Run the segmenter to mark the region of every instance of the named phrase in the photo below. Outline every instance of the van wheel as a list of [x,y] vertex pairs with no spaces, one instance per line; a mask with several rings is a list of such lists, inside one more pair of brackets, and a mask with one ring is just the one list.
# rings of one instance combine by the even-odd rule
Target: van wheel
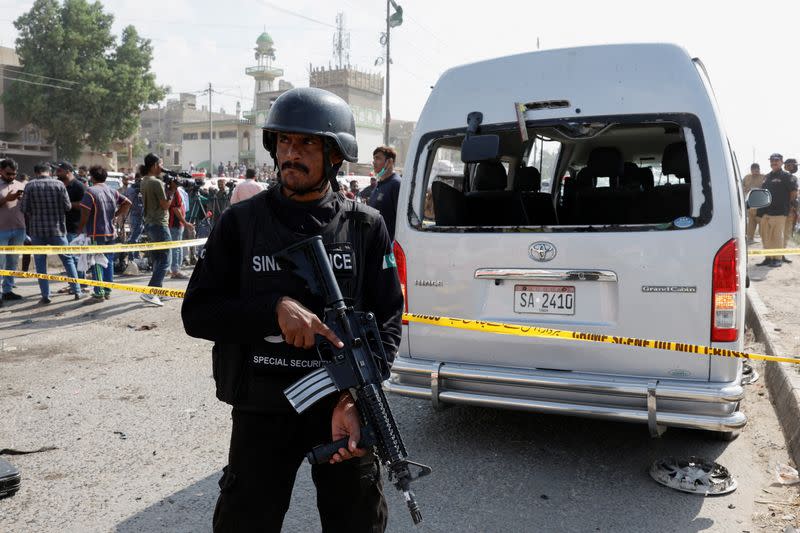
[[733,431],[716,431],[710,432],[714,439],[721,441],[727,442],[731,442],[735,440],[740,436],[741,430],[737,430]]

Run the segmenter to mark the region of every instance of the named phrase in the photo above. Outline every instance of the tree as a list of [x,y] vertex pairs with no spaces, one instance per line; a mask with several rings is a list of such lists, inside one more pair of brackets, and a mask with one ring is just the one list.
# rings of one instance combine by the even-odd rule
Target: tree
[[55,144],[61,157],[75,159],[85,144],[99,151],[106,151],[112,141],[129,137],[137,130],[140,110],[163,99],[168,89],[156,85],[155,76],[150,71],[152,48],[150,40],[141,38],[133,26],[124,28],[119,44],[111,31],[114,16],[104,12],[100,2],[89,3],[85,0],[64,0],[63,6],[56,0],[35,0],[31,10],[13,22],[19,33],[15,46],[23,70],[14,77],[45,83],[13,82],[3,96],[6,108],[12,115],[45,130],[51,143]]

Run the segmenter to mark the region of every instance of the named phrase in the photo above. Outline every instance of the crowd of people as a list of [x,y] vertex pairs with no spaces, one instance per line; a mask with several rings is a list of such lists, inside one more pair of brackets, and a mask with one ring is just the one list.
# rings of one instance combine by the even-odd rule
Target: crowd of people
[[[151,153],[144,157],[144,163],[134,172],[127,168],[118,191],[106,185],[108,171],[101,166],[75,168],[67,161],[35,164],[33,177],[20,173],[18,165],[11,157],[0,161],[0,246],[43,245],[99,245],[117,243],[137,244],[145,235],[148,242],[165,242],[208,237],[214,224],[230,206],[246,200],[278,183],[275,172],[265,165],[260,169],[221,163],[217,169],[220,176],[206,180],[182,179],[172,173],[165,173],[161,157]],[[148,286],[161,287],[167,275],[174,279],[187,279],[181,269],[197,263],[197,247],[178,248],[118,254],[62,254],[58,256],[68,277],[113,282],[115,273],[137,273],[145,268],[153,271]],[[394,172],[395,150],[381,145],[373,153],[375,173],[367,187],[361,190],[357,180],[351,180],[348,188],[343,172],[338,175],[342,196],[376,207],[383,216],[392,239],[400,179]],[[110,299],[111,289],[70,284],[58,291],[94,303]],[[7,275],[2,281],[0,303],[23,299],[15,290],[15,279]],[[20,255],[0,255],[0,269],[18,271]],[[50,281],[39,279],[40,304],[51,304]],[[34,265],[37,273],[47,274],[47,256],[34,254]],[[144,293],[141,297],[148,304],[163,306],[162,298]],[[30,253],[23,256],[22,271],[29,270]],[[239,174],[245,179],[238,181],[229,178]]]
[[[752,163],[749,174],[744,177],[742,185],[745,196],[753,189],[762,188],[767,189],[771,194],[772,199],[769,206],[757,209],[750,208],[747,215],[746,240],[748,245],[754,243],[755,234],[758,227],[763,249],[776,249],[787,248],[796,228],[798,217],[798,180],[796,176],[798,169],[798,161],[791,157],[784,162],[782,154],[774,153],[769,157],[770,172],[762,175],[759,163]],[[793,262],[784,255],[766,256],[759,266],[780,267],[784,263]]]

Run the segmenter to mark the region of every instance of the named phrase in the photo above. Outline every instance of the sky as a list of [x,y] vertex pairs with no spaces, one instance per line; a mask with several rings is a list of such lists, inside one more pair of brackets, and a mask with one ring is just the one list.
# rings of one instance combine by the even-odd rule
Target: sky
[[[416,120],[439,75],[451,66],[537,49],[537,38],[542,49],[624,42],[675,42],[703,60],[715,91],[725,127],[744,172],[754,159],[766,170],[770,153],[800,158],[800,133],[795,123],[800,113],[800,74],[796,22],[800,17],[800,2],[767,0],[734,3],[705,0],[658,2],[607,0],[603,2],[567,0],[544,3],[514,0],[471,2],[449,0],[396,0],[404,9],[404,23],[391,32],[391,114],[394,119]],[[276,66],[285,70],[284,78],[297,86],[308,86],[309,65],[326,66],[334,62],[332,44],[337,12],[343,12],[351,43],[351,65],[370,72],[383,71],[374,61],[384,53],[378,39],[385,28],[386,0],[295,0],[288,2],[257,0],[210,1],[206,0],[105,0],[105,10],[115,15],[114,31],[118,36],[124,26],[135,25],[140,34],[152,40],[154,55],[152,67],[160,84],[168,85],[173,93],[203,91],[210,82],[216,91],[211,107],[233,113],[238,100],[245,110],[252,106],[254,80],[244,75],[245,68],[256,64],[253,53],[256,38],[266,29],[276,44]],[[31,8],[32,1],[0,0],[0,46],[13,46],[17,34],[12,21]]]

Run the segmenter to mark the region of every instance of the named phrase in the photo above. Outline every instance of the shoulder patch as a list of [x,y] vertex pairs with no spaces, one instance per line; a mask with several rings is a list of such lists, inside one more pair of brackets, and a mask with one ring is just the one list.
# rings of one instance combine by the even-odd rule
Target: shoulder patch
[[395,257],[393,253],[392,253],[385,255],[383,259],[383,268],[384,270],[394,268],[398,267],[397,266]]

